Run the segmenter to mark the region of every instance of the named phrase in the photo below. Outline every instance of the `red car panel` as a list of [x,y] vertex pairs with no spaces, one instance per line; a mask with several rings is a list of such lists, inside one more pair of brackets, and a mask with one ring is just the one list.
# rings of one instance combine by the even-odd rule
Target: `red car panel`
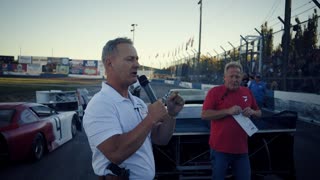
[[[32,150],[32,145],[35,138],[37,134],[41,133],[46,141],[45,146],[48,151],[51,151],[51,144],[54,139],[53,129],[52,125],[49,121],[45,121],[38,117],[38,115],[29,108],[35,106],[41,106],[41,104],[31,103],[27,103],[19,102],[17,103],[0,103],[0,112],[3,110],[14,109],[14,114],[10,121],[10,123],[6,125],[5,123],[0,123],[0,132],[2,135],[2,141],[0,136],[0,156],[5,156],[8,155],[10,160],[16,160],[25,159],[31,156]],[[22,117],[22,113],[24,113],[27,112],[28,116],[33,121],[27,123],[23,123]],[[0,157],[0,161],[4,157]],[[0,118],[2,117],[0,113]]]

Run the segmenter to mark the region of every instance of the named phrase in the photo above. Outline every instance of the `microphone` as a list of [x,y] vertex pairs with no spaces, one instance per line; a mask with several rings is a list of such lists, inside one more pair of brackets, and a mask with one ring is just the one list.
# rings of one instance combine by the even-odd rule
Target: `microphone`
[[151,103],[155,103],[153,102],[157,101],[157,98],[152,88],[149,83],[149,81],[145,75],[142,75],[138,77],[138,80],[140,84],[145,91],[148,96]]

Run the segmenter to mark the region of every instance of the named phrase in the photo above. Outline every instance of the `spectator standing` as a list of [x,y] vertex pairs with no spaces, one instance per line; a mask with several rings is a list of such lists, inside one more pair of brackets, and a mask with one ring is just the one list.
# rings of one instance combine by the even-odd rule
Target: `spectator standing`
[[248,87],[249,77],[248,73],[244,73],[242,79],[241,86]]
[[226,65],[224,71],[224,85],[216,86],[209,90],[204,102],[201,116],[203,120],[207,120],[211,123],[209,144],[211,149],[212,175],[212,180],[224,180],[229,166],[231,166],[235,179],[250,180],[251,172],[250,163],[248,153],[247,134],[235,120],[233,116],[241,114],[247,117],[260,117],[261,113],[251,92],[248,88],[240,86],[242,75],[242,66],[236,62],[231,62]]
[[252,92],[259,107],[262,108],[264,106],[266,97],[266,83],[262,81],[261,80],[261,75],[256,73],[254,81],[252,81],[249,87],[249,88]]
[[250,74],[249,76],[249,80],[247,84],[247,87],[250,87],[252,81],[254,81],[254,75]]

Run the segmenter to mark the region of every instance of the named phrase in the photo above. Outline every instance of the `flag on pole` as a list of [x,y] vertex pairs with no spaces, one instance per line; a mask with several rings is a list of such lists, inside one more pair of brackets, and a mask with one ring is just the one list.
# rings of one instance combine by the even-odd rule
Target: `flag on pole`
[[190,37],[186,44],[186,50],[188,50],[188,47],[191,43],[191,39]]
[[194,40],[194,36],[191,41],[191,47],[193,47]]

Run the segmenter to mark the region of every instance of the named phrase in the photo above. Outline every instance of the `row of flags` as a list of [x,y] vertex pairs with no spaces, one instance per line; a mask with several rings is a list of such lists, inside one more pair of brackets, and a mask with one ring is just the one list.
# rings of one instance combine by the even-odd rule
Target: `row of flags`
[[[194,37],[191,38],[191,37],[187,40],[186,44],[184,43],[180,46],[176,48],[175,49],[174,51],[170,52],[168,52],[167,57],[170,57],[170,55],[175,56],[185,49],[187,52],[188,48],[192,48],[194,43]],[[155,56],[155,58],[158,58],[159,57],[159,53],[158,52]],[[165,57],[165,53],[163,53],[163,58]]]

